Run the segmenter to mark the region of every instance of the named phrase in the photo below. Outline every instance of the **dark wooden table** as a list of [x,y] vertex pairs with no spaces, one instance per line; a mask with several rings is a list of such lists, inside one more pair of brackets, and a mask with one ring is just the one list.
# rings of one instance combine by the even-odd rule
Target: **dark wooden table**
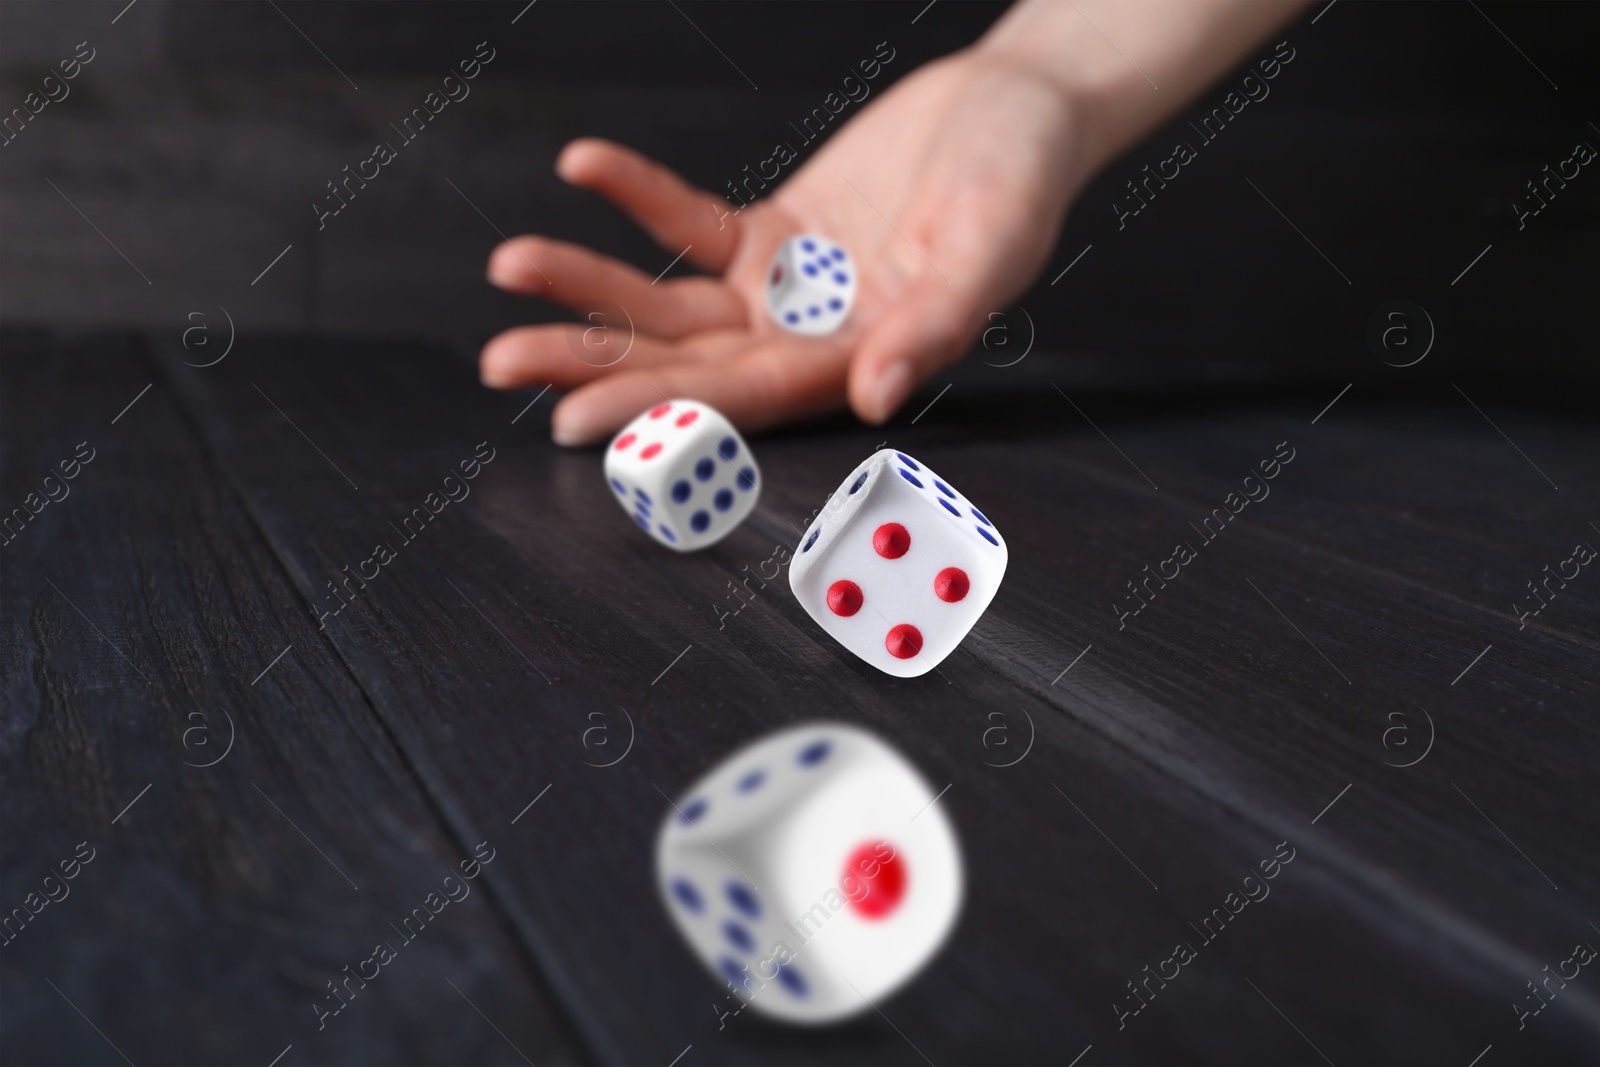
[[[76,452],[94,457],[4,545],[1,886],[10,923],[0,956],[3,1056],[10,1063],[1112,1063],[1592,1063],[1600,1058],[1600,971],[1550,979],[1599,923],[1600,574],[1584,566],[1522,627],[1513,607],[1585,542],[1600,546],[1600,434],[1591,422],[1442,390],[1411,398],[1210,389],[1150,394],[1103,389],[1043,353],[1007,370],[975,364],[912,426],[933,388],[881,431],[840,420],[755,439],[767,482],[756,514],[714,549],[679,557],[645,540],[609,498],[596,451],[559,451],[546,436],[551,398],[486,392],[463,353],[406,345],[246,337],[215,367],[163,341],[14,330],[4,335],[4,505],[8,514]],[[717,1012],[727,1002],[671,928],[652,884],[652,842],[666,799],[731,750],[787,723],[820,717],[859,723],[887,737],[939,785],[964,847],[971,889],[955,936],[916,983],[850,1024],[811,1032]],[[909,681],[876,674],[820,633],[767,565],[854,462],[885,440],[925,459],[975,497],[1008,536],[1011,569],[993,606],[939,672]],[[409,543],[397,528],[464,458],[493,451],[481,474]],[[1262,460],[1293,453],[1269,488],[1209,542],[1196,530]],[[407,941],[400,924],[474,854],[493,857],[458,901]],[[397,956],[341,1012],[317,1022],[329,984],[387,940]],[[1196,557],[1120,628],[1115,606],[1184,541]],[[331,590],[382,542],[395,557],[319,627]],[[1240,904],[1248,874],[1285,855],[1265,899]],[[1143,984],[1185,942],[1194,956],[1166,984]],[[1203,920],[1231,906],[1239,912],[1209,941]]]

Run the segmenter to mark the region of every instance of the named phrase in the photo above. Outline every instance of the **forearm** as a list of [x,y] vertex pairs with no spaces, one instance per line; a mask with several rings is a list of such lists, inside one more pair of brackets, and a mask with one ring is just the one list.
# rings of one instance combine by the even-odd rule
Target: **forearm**
[[1242,61],[1250,51],[1304,10],[1309,0],[1021,0],[974,46],[974,50],[1020,64],[1060,86],[1081,118],[1079,146],[1086,175],[1097,170],[1194,99],[1207,85]]

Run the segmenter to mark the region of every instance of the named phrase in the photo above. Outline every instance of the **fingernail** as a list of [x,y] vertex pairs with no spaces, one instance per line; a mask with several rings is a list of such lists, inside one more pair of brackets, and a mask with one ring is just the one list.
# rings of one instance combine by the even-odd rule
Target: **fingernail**
[[511,384],[512,360],[501,355],[498,348],[489,348],[480,356],[480,383],[491,388],[505,388]]
[[880,376],[874,395],[873,411],[878,422],[886,421],[904,402],[914,387],[914,375],[909,363],[902,361],[894,364]]
[[560,447],[577,447],[587,443],[587,435],[578,432],[580,428],[569,418],[563,418],[558,414],[552,419],[551,432],[552,441]]
[[492,253],[487,272],[488,281],[501,285],[509,285],[515,283],[521,275],[522,262],[516,250],[510,244],[503,244]]

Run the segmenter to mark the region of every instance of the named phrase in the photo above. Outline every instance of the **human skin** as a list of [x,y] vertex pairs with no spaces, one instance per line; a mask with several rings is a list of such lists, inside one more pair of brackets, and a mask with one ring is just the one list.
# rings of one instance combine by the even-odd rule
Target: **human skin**
[[[692,188],[665,168],[621,145],[587,137],[572,142],[559,154],[555,170],[568,183],[597,192],[629,214],[665,248],[708,273],[664,282],[578,245],[533,235],[516,237],[493,250],[487,277],[501,289],[561,303],[582,313],[607,302],[625,309],[635,331],[623,359],[579,359],[588,322],[512,328],[488,342],[479,360],[482,381],[495,389],[549,383],[569,391],[552,414],[552,436],[559,445],[585,445],[601,440],[660,399],[688,395],[713,406],[747,432],[849,406],[866,423],[887,421],[921,381],[965,355],[993,312],[1023,293],[1046,264],[1071,202],[1097,171],[1182,107],[1303,8],[1301,0],[1021,0],[974,45],[918,68],[864,107],[770,195],[741,210],[720,196]],[[783,240],[802,232],[823,234],[849,250],[857,265],[857,292],[851,314],[835,334],[814,338],[783,332],[765,312],[764,282],[771,257]]]

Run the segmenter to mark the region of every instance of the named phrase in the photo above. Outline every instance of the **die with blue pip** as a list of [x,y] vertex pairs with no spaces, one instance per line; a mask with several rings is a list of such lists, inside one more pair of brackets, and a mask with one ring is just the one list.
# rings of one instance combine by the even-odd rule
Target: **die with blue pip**
[[606,448],[604,473],[615,498],[643,532],[664,546],[682,552],[705,548],[727,535],[752,511],[759,495],[761,475],[753,454],[727,418],[705,403],[688,399],[671,399],[659,403],[630,422]]
[[774,322],[787,331],[805,335],[827,335],[839,329],[850,313],[857,290],[856,265],[841,245],[820,236],[803,234],[786,240],[775,254],[769,266],[766,282],[766,306]]

